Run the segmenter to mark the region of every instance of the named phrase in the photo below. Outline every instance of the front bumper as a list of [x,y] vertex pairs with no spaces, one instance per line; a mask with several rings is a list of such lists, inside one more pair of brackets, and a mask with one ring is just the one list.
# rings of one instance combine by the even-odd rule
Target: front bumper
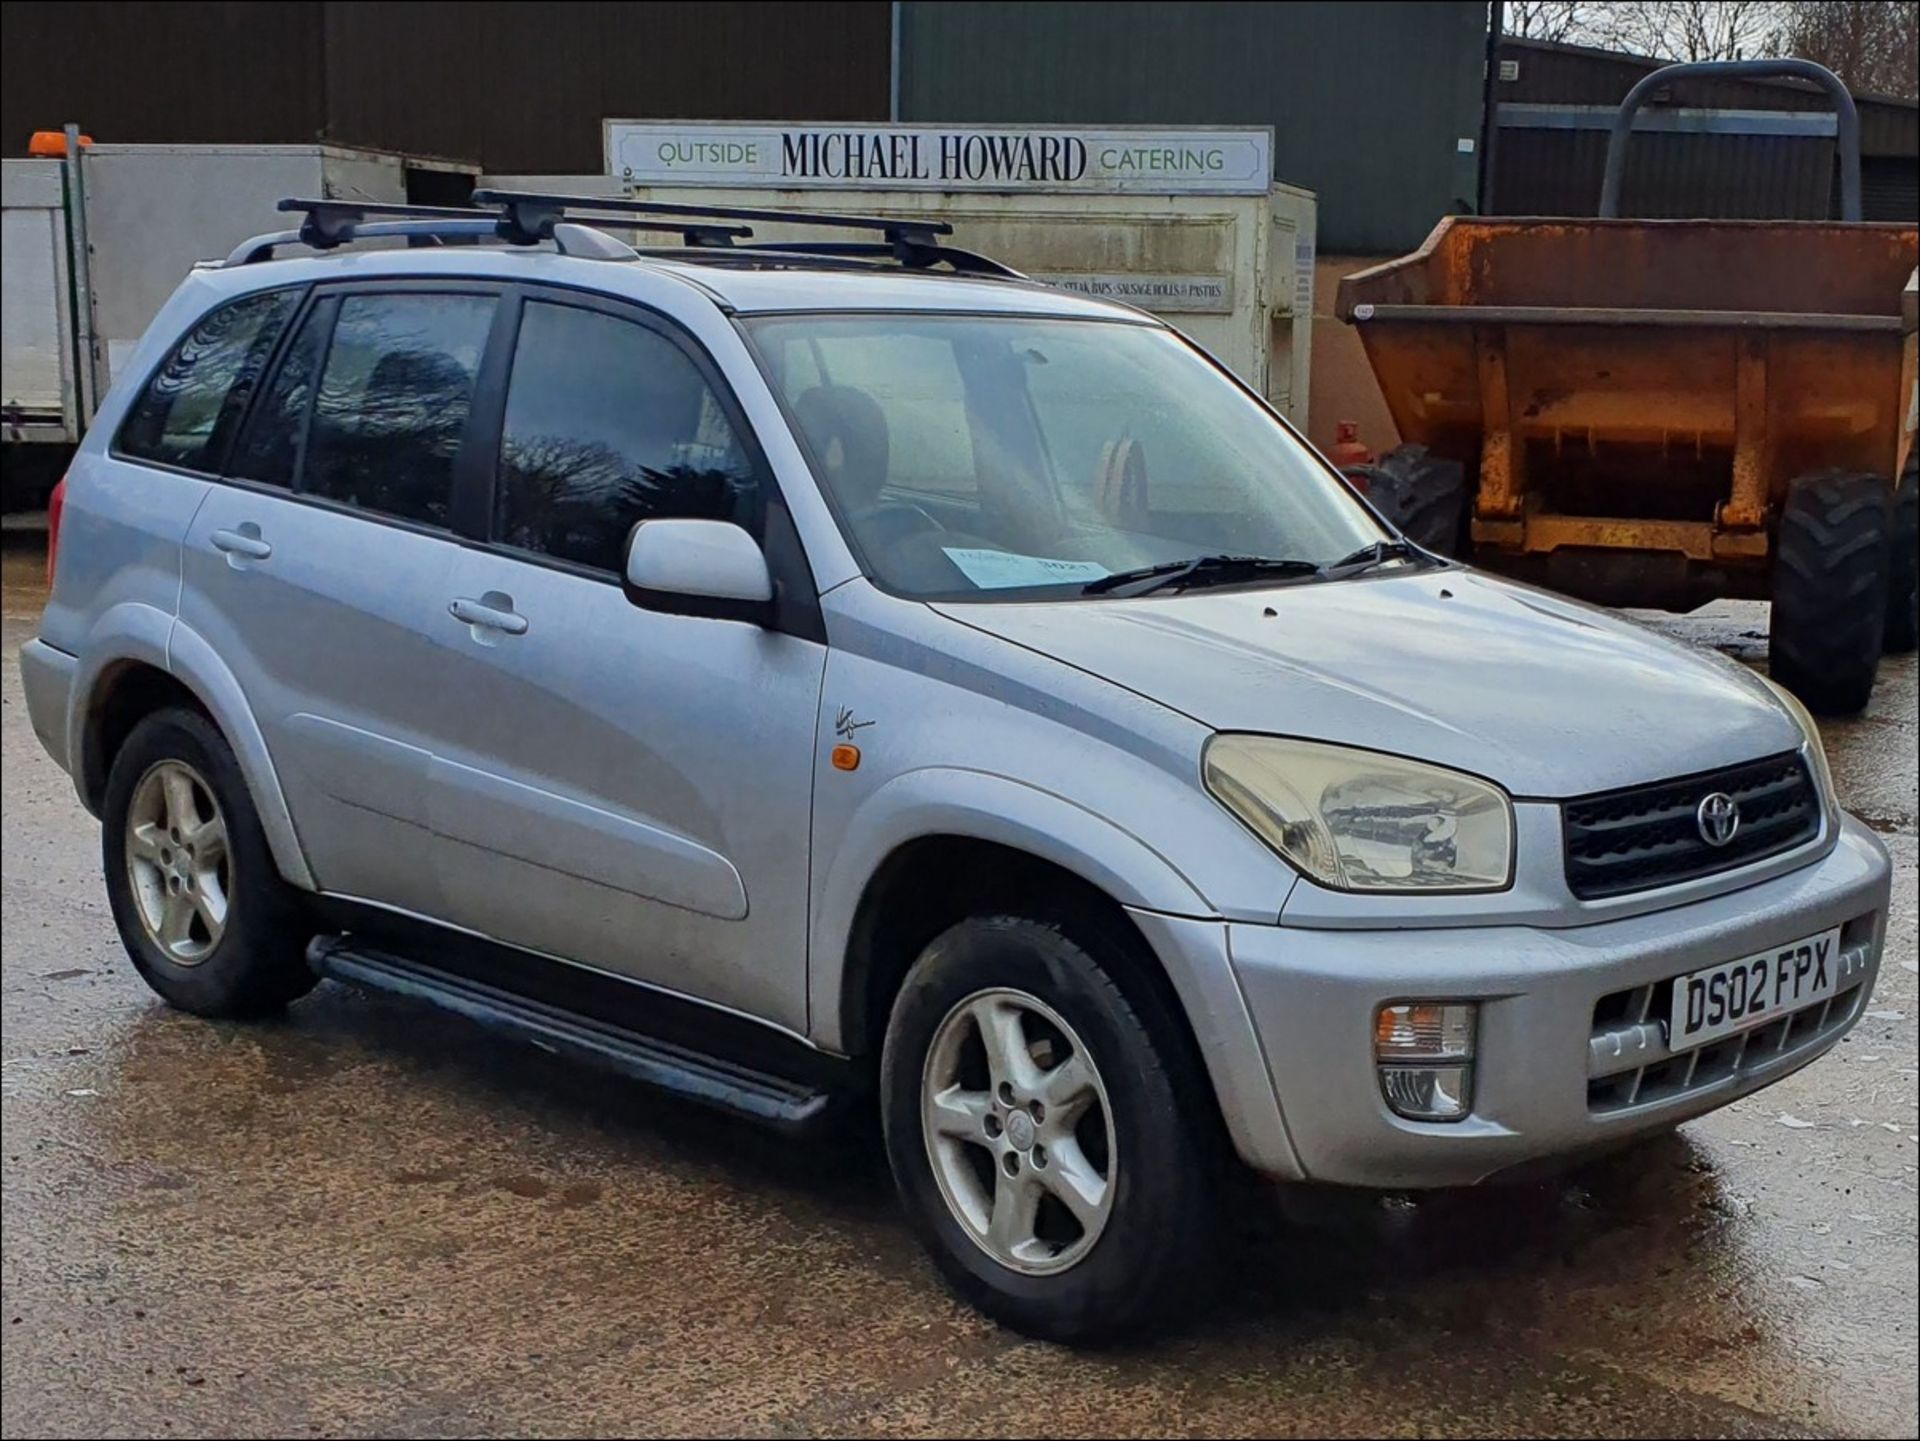
[[[1799,1068],[1830,1048],[1857,1018],[1877,977],[1891,888],[1887,853],[1869,830],[1848,818],[1833,849],[1818,862],[1737,891],[1669,909],[1573,928],[1483,925],[1413,930],[1325,930],[1234,924],[1227,928],[1232,966],[1260,1040],[1300,1178],[1384,1189],[1472,1184],[1514,1167],[1605,1147],[1718,1108]],[[1814,1030],[1811,1020],[1780,1049],[1726,1074],[1710,1072],[1681,1085],[1684,1063],[1645,1089],[1649,1099],[1623,1104],[1619,1085],[1588,1088],[1594,1072],[1620,1067],[1592,1045],[1596,1005],[1602,998],[1832,928],[1843,926],[1842,953],[1851,952],[1850,995]],[[1381,1098],[1372,1055],[1373,1017],[1382,1003],[1424,1000],[1476,1000],[1481,1004],[1471,1115],[1454,1123],[1420,1123],[1395,1116]],[[1644,1060],[1651,1066],[1664,1055],[1657,1040]]]

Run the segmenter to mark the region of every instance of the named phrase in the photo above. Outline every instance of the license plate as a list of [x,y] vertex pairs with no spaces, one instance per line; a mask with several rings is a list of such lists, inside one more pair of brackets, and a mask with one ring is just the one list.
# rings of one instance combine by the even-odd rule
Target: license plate
[[1839,928],[1742,959],[1723,963],[1676,978],[1667,1033],[1670,1051],[1682,1052],[1757,1026],[1830,997],[1839,987]]

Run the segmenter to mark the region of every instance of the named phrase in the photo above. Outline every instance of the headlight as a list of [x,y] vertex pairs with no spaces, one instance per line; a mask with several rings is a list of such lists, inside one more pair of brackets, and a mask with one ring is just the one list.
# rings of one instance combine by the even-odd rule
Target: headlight
[[1762,680],[1797,723],[1803,735],[1806,749],[1810,752],[1816,786],[1830,823],[1837,823],[1839,815],[1837,796],[1819,728],[1813,717],[1797,697],[1769,677],[1761,676]]
[[1512,877],[1513,825],[1509,799],[1497,787],[1469,775],[1377,753],[1290,739],[1233,734],[1216,736],[1206,748],[1203,765],[1208,790],[1279,854],[1322,885],[1352,891],[1471,891],[1503,888]]

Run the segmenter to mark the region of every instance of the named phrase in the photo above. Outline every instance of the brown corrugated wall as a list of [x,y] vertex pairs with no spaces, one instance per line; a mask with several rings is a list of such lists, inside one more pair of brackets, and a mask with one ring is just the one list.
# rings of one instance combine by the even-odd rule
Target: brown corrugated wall
[[324,124],[320,5],[309,3],[192,3],[139,5],[78,1],[67,4],[0,4],[0,154],[22,156],[34,129],[56,129],[71,119],[103,142],[292,143],[314,140]]
[[0,8],[0,153],[23,155],[31,131],[75,119],[100,141],[271,143],[316,140],[475,161],[490,171],[591,172],[601,170],[603,117],[885,119],[888,106],[891,8],[882,0],[709,0],[705,3],[413,3],[409,0],[362,3],[85,3],[8,5]]
[[328,110],[331,139],[479,159],[494,172],[597,172],[603,168],[602,118],[885,119],[889,101],[890,7],[875,0],[834,3],[501,3],[476,5],[382,0],[325,5]]

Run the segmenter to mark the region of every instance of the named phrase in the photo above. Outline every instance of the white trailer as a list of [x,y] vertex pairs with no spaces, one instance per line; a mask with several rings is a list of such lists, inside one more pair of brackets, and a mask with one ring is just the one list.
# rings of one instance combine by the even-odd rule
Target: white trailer
[[8,159],[0,163],[0,249],[4,254],[4,284],[0,289],[0,430],[8,444],[72,442],[78,438],[80,421],[63,163],[56,159]]
[[285,196],[318,196],[400,204],[426,176],[472,175],[475,167],[444,161],[319,145],[96,145],[70,148],[68,159],[5,160],[4,385],[5,507],[15,509],[34,505],[83,433],[89,418],[159,308],[195,263],[222,258],[247,235],[289,227],[289,218],[275,208]]

